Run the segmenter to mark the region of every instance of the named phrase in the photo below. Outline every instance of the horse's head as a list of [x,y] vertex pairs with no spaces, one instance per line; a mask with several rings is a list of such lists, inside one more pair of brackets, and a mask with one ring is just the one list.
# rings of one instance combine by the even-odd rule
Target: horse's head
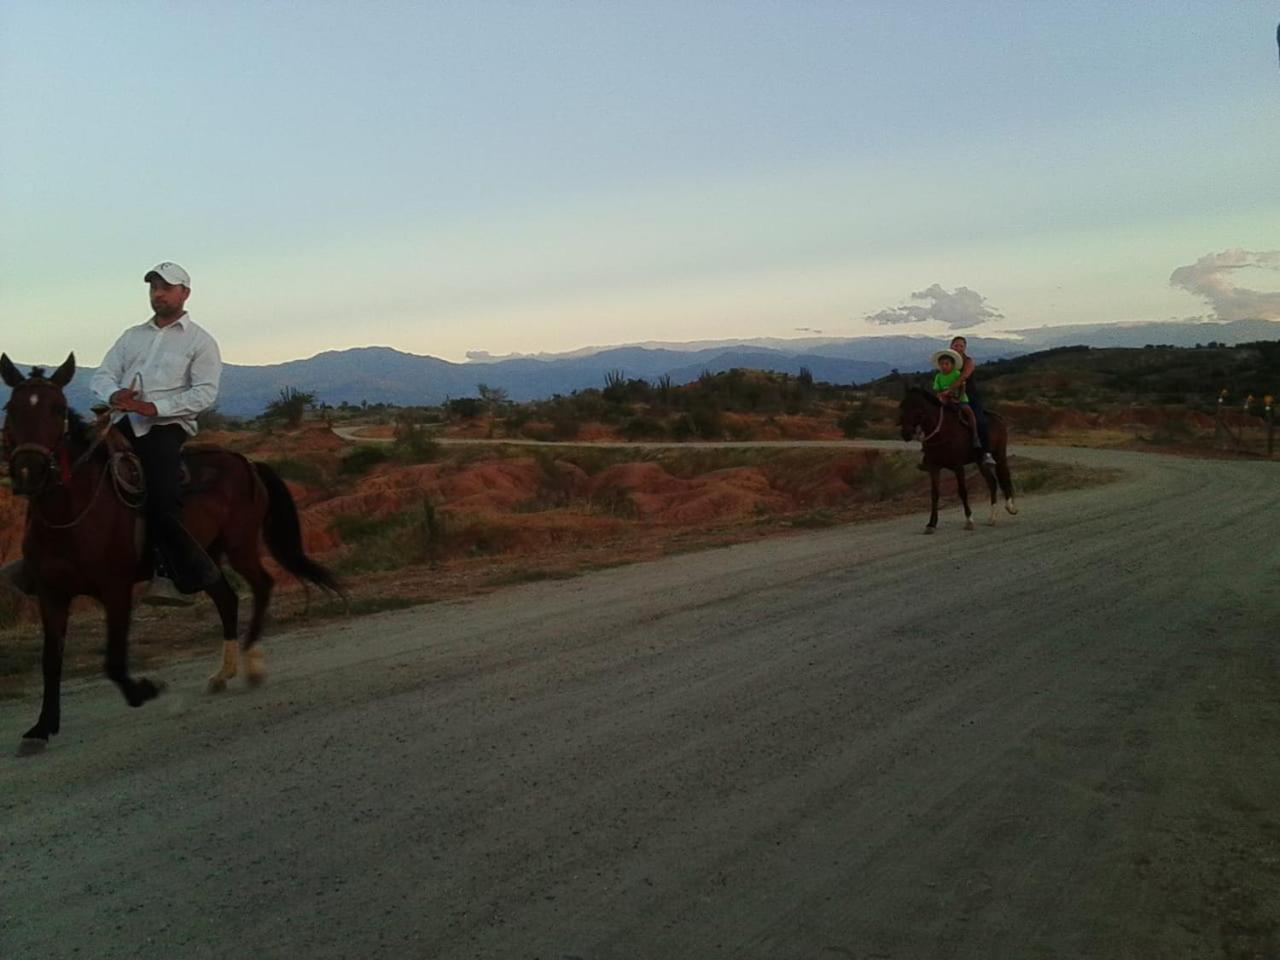
[[905,442],[923,435],[934,428],[938,417],[939,403],[933,395],[919,387],[910,387],[906,391],[900,405],[900,419],[901,437]]
[[31,496],[40,492],[52,476],[56,475],[56,452],[65,439],[68,427],[68,405],[63,389],[75,373],[75,362],[73,353],[52,375],[46,377],[42,368],[33,368],[30,376],[24,378],[5,353],[0,355],[0,377],[12,390],[5,412],[3,439],[4,455],[8,463],[13,491],[16,495]]

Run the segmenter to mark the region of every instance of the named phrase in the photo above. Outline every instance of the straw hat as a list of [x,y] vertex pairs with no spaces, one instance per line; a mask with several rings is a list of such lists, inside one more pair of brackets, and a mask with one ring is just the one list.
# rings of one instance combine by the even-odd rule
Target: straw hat
[[959,354],[955,351],[950,349],[943,349],[936,352],[932,355],[931,362],[934,367],[938,367],[941,358],[946,357],[951,359],[955,368],[958,369],[962,366],[963,361]]

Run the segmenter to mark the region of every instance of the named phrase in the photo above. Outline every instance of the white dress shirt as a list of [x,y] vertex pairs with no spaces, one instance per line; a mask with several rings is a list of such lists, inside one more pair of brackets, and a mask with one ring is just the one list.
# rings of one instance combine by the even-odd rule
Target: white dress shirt
[[158,416],[150,417],[135,413],[116,412],[111,418],[114,423],[128,415],[135,435],[143,436],[154,426],[178,423],[192,436],[197,433],[196,416],[213,405],[216,400],[221,372],[220,351],[214,338],[184,312],[179,318],[162,327],[151,320],[125,330],[106,355],[91,381],[90,391],[105,404],[117,390],[129,388],[139,391],[137,398],[155,404]]

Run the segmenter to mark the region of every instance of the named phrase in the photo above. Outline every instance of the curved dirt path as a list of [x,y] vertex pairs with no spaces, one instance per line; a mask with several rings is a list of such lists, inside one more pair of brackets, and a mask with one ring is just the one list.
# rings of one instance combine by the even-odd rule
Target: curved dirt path
[[[210,698],[198,691],[209,664],[170,667],[165,698],[132,712],[103,680],[68,685],[62,735],[39,757],[0,755],[0,957],[611,958],[1155,958],[1280,956],[1280,792],[1275,463],[1213,462],[1037,447],[1033,455],[1126,469],[1125,479],[1106,487],[1025,500],[1022,515],[965,535],[952,505],[937,537],[922,537],[920,516],[754,543],[268,638],[269,685]],[[35,698],[0,704],[0,734],[14,745],[37,711]]]

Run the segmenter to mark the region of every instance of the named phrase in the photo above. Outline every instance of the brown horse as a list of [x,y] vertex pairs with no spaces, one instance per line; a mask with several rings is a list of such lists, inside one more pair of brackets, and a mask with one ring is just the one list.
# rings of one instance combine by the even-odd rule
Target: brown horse
[[[60,681],[71,598],[85,594],[99,600],[105,609],[107,630],[105,673],[120,688],[129,706],[138,707],[157,696],[161,688],[151,680],[129,676],[127,651],[134,583],[150,577],[150,549],[140,549],[140,509],[120,496],[113,478],[116,457],[102,441],[109,427],[96,432],[69,409],[63,390],[76,371],[73,354],[51,375],[36,367],[24,379],[6,355],[0,355],[0,378],[13,389],[7,405],[3,439],[13,492],[30,500],[23,546],[24,572],[38,601],[43,631],[43,699],[38,721],[24,736],[27,745],[44,745],[60,728]],[[191,481],[184,498],[184,525],[218,563],[223,557],[250,586],[253,602],[251,621],[243,641],[247,680],[254,685],[264,678],[259,640],[274,581],[261,564],[260,547],[263,540],[276,561],[288,572],[340,595],[342,590],[332,574],[303,553],[297,508],[285,484],[271,468],[215,446],[190,449],[183,455]],[[206,590],[220,615],[224,639],[221,667],[208,681],[210,691],[222,690],[237,671],[238,596],[223,576]]]
[[965,466],[975,462],[989,488],[991,508],[988,524],[994,525],[996,520],[996,497],[997,479],[1005,500],[1005,509],[1011,514],[1017,514],[1007,456],[1008,425],[997,414],[989,413],[989,447],[995,462],[994,472],[981,462],[982,451],[974,447],[970,427],[963,422],[955,405],[942,403],[932,392],[919,387],[908,388],[900,406],[900,427],[903,440],[922,439],[924,465],[931,478],[931,515],[925,531],[928,535],[936,532],[938,518],[939,476],[941,470],[950,468],[954,473],[966,520],[964,530],[974,529],[965,480]]

